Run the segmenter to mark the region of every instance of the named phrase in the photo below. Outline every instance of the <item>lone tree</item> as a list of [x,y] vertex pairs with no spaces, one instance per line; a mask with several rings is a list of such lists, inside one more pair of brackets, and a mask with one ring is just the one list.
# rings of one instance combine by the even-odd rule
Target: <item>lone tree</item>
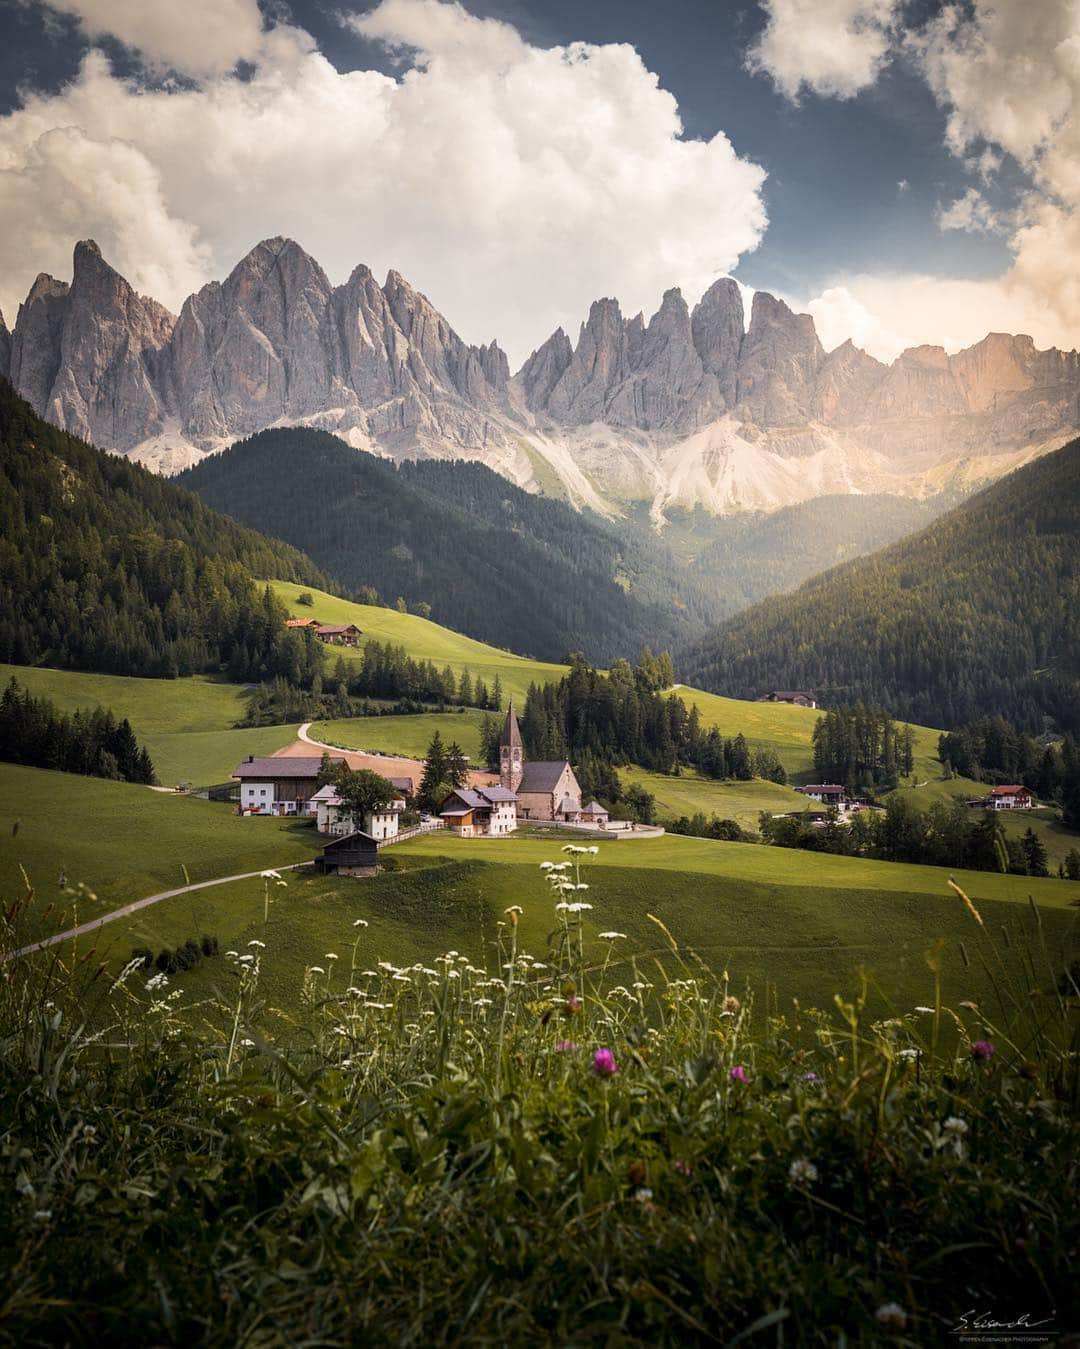
[[345,768],[338,777],[337,794],[348,810],[357,828],[362,828],[365,817],[385,807],[396,796],[396,789],[389,781],[377,773],[364,769],[353,771]]

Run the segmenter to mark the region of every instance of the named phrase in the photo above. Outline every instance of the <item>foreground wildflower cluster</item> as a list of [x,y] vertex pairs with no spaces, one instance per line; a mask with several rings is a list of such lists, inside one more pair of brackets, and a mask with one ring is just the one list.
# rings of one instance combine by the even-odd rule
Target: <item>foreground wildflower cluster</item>
[[[26,965],[0,985],[0,1203],[0,1337],[25,1342],[302,1342],[396,1342],[684,1344],[726,1342],[762,1326],[782,1329],[783,1343],[928,1344],[975,1299],[1040,1308],[1052,1292],[1062,1323],[1073,1285],[1076,1060],[1067,1038],[1073,1012],[1065,999],[1029,998],[1013,1019],[992,1019],[974,999],[949,1009],[938,998],[874,1021],[864,987],[827,1010],[756,1011],[753,995],[680,945],[658,916],[648,916],[651,946],[606,926],[602,892],[587,875],[594,849],[572,849],[537,876],[537,894],[504,908],[488,958],[455,950],[408,964],[384,959],[362,917],[313,953],[290,1009],[265,994],[276,945],[269,904],[262,934],[225,953],[225,992],[189,1002],[181,982],[126,966],[105,986],[85,967]],[[524,949],[523,931],[546,934],[535,955]]]

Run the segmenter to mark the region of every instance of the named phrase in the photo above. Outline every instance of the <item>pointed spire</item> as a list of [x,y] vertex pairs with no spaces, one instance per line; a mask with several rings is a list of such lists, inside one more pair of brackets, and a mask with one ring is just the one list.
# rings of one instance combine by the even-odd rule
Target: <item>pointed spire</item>
[[517,719],[514,710],[513,700],[511,698],[499,743],[501,748],[521,748],[523,744]]

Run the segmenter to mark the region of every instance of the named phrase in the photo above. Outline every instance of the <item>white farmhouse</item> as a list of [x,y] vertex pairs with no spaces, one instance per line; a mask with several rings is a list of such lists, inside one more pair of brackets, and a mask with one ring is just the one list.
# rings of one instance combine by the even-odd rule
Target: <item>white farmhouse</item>
[[362,821],[357,822],[339,796],[335,784],[326,784],[313,795],[312,802],[316,815],[317,832],[334,836],[345,836],[358,832],[365,833],[378,842],[398,836],[400,812],[405,809],[406,802],[403,796],[395,798],[378,811],[365,813]]

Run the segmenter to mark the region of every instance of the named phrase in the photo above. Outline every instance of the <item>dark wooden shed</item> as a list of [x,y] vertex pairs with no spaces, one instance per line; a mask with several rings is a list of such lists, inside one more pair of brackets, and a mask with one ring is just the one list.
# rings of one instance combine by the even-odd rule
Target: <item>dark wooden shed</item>
[[376,840],[366,833],[359,831],[335,840],[327,845],[320,856],[314,860],[316,868],[322,873],[355,876],[374,876],[377,871],[378,846]]

